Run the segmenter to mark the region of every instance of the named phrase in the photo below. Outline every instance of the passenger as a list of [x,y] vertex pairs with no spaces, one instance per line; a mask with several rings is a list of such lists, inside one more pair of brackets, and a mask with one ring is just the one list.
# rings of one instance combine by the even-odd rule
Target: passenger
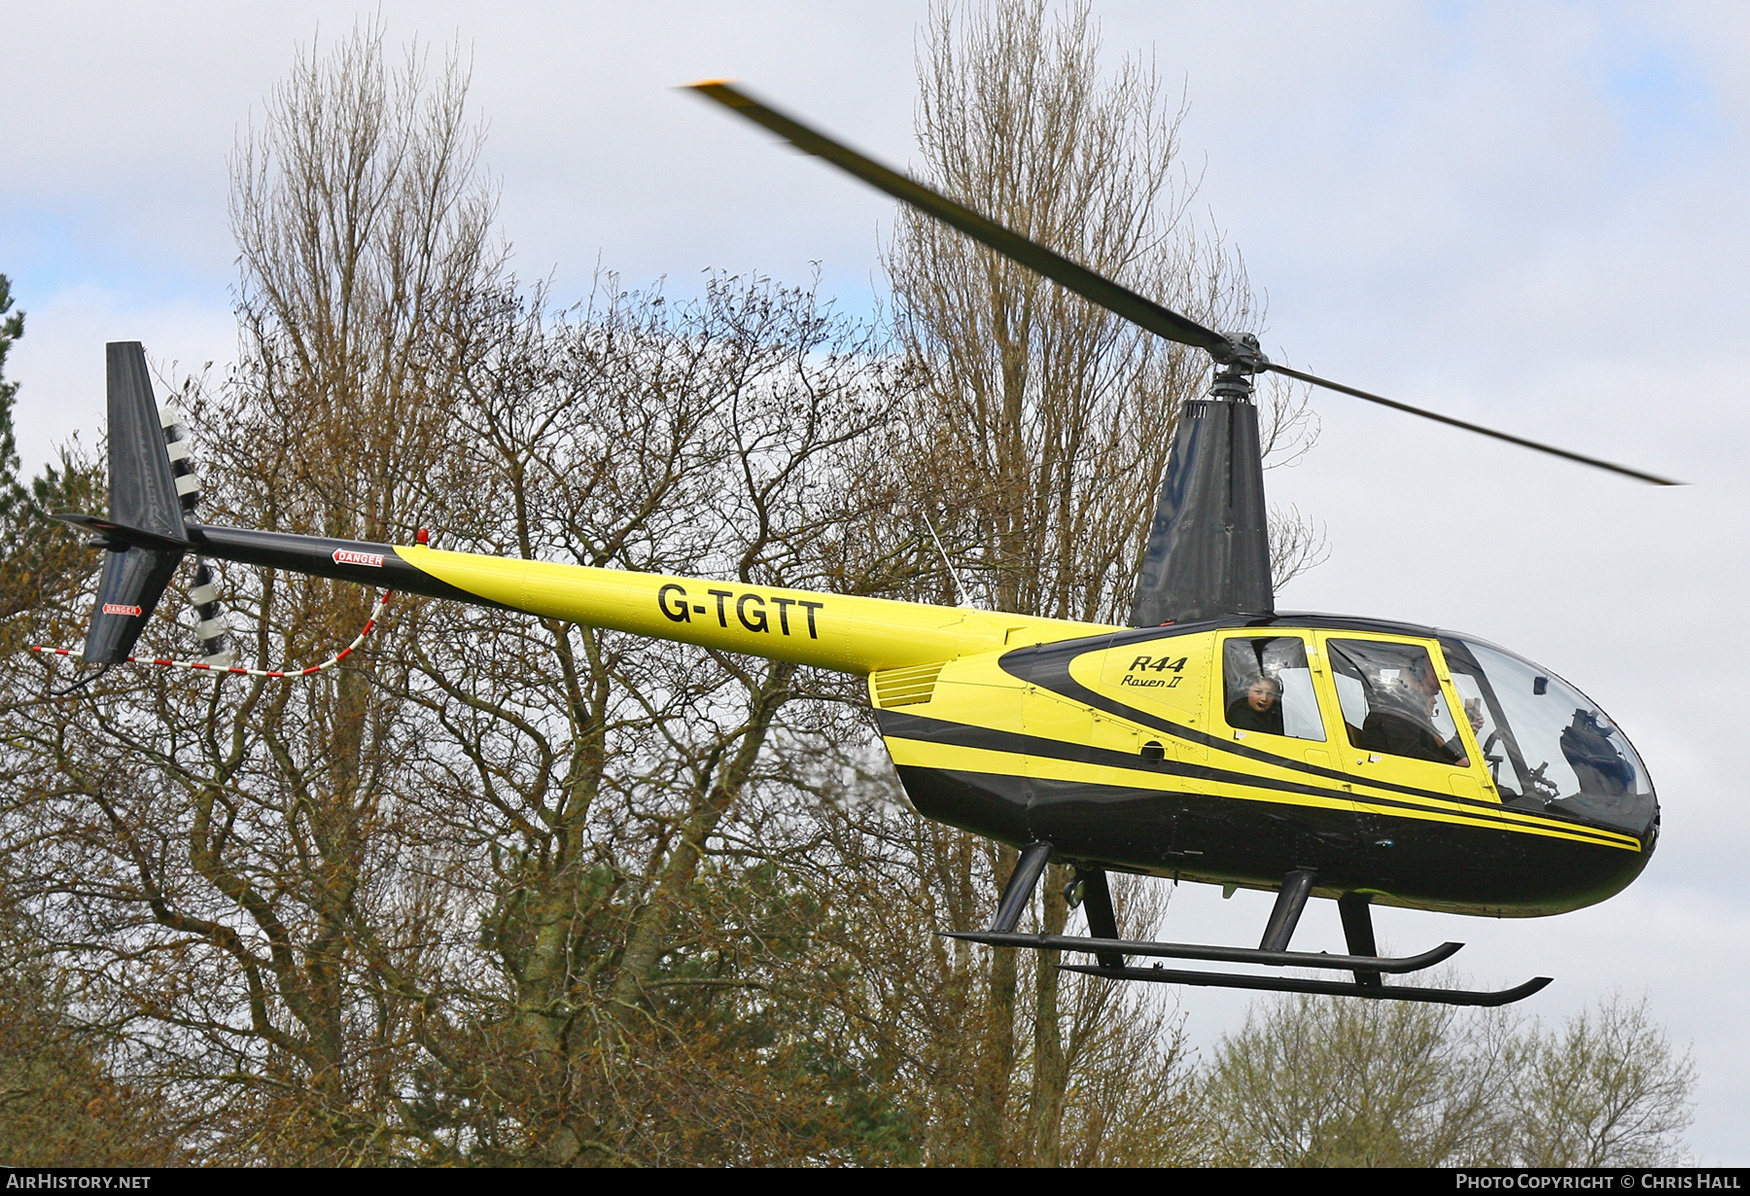
[[1279,735],[1285,734],[1281,705],[1282,689],[1280,681],[1275,677],[1266,674],[1253,677],[1242,694],[1229,704],[1226,717],[1230,726],[1237,729],[1254,730]]

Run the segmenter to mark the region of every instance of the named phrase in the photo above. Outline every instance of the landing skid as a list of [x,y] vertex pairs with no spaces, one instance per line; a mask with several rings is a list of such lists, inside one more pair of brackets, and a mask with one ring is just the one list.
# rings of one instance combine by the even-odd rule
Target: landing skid
[[[998,947],[1089,953],[1097,957],[1098,965],[1064,964],[1059,969],[1110,979],[1471,1006],[1501,1006],[1527,998],[1553,982],[1540,976],[1507,990],[1483,991],[1384,984],[1383,975],[1421,971],[1452,957],[1463,944],[1448,942],[1416,956],[1380,957],[1375,946],[1367,893],[1343,893],[1337,900],[1349,954],[1312,953],[1288,951],[1289,940],[1316,883],[1316,872],[1308,867],[1291,871],[1285,877],[1258,949],[1120,939],[1104,870],[1082,864],[1064,894],[1072,907],[1085,902],[1091,937],[1018,933],[1015,929],[1050,858],[1052,845],[1040,841],[1024,848],[1002,896],[996,917],[988,932],[945,932],[943,936]],[[1352,971],[1355,982],[1167,969],[1158,964],[1146,968],[1127,966],[1129,956],[1154,957],[1269,966]]]
[[[1453,956],[1463,944],[1449,942],[1414,957],[1381,957],[1264,950],[1211,945],[1013,933],[945,932],[944,937],[1001,947],[1080,952],[1106,957],[1141,956],[1374,973],[1401,974],[1426,969]],[[1118,980],[1360,997],[1375,999],[1477,1006],[1502,1006],[1529,997],[1551,983],[1551,978],[1538,977],[1508,990],[1479,991],[1163,969],[1160,965],[1143,967],[1065,964],[1059,969]]]
[[1090,965],[1061,965],[1059,969],[1112,979],[1313,994],[1453,1005],[1494,1007],[1509,1004],[1533,995],[1553,981],[1547,977],[1536,977],[1509,990],[1481,991],[1389,985],[1373,985],[1350,982],[1169,970],[1157,966],[1150,968],[1108,968]]
[[1422,954],[1409,957],[1381,957],[1266,950],[1212,945],[1014,933],[972,932],[944,932],[942,936],[994,946],[1085,952],[1098,955],[1140,956],[1342,970],[1369,970],[1395,974],[1419,971],[1443,962],[1462,948],[1462,943],[1448,942]]

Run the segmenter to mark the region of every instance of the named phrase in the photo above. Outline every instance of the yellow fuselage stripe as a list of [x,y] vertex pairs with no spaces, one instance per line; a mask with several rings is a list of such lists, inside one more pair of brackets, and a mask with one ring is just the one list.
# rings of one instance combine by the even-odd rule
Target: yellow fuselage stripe
[[1113,632],[1117,627],[871,598],[440,551],[424,547],[397,547],[396,554],[419,570],[482,599],[540,616],[863,675],[879,670],[936,663],[972,654]]

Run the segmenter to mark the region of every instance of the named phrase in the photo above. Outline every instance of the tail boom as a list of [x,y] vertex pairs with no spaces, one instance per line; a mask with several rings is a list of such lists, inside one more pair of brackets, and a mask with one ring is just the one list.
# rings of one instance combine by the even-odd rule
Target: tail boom
[[863,597],[435,550],[424,546],[400,546],[195,524],[188,534],[201,555],[511,610],[580,624],[863,675],[879,670],[937,662],[1004,647],[1053,642],[1114,631],[1116,627]]
[[[538,616],[862,675],[947,661],[965,655],[1109,633],[1119,628],[969,609],[516,559],[199,524],[193,518],[198,490],[174,403],[156,404],[143,348],[137,341],[108,345],[110,515],[60,516],[99,535],[97,543],[109,550],[84,653],[86,663],[103,664],[125,661],[182,559],[187,554],[343,580],[374,587],[527,612]],[[212,580],[202,568],[191,593],[208,664],[229,663]]]

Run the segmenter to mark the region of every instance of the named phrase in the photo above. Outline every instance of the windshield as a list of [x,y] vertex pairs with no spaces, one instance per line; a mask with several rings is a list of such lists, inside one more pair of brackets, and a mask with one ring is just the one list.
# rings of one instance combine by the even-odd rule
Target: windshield
[[1656,809],[1652,785],[1642,762],[1621,732],[1593,702],[1542,667],[1480,641],[1442,639],[1442,647],[1485,760],[1504,801],[1524,807],[1555,810],[1640,835],[1650,828]]

